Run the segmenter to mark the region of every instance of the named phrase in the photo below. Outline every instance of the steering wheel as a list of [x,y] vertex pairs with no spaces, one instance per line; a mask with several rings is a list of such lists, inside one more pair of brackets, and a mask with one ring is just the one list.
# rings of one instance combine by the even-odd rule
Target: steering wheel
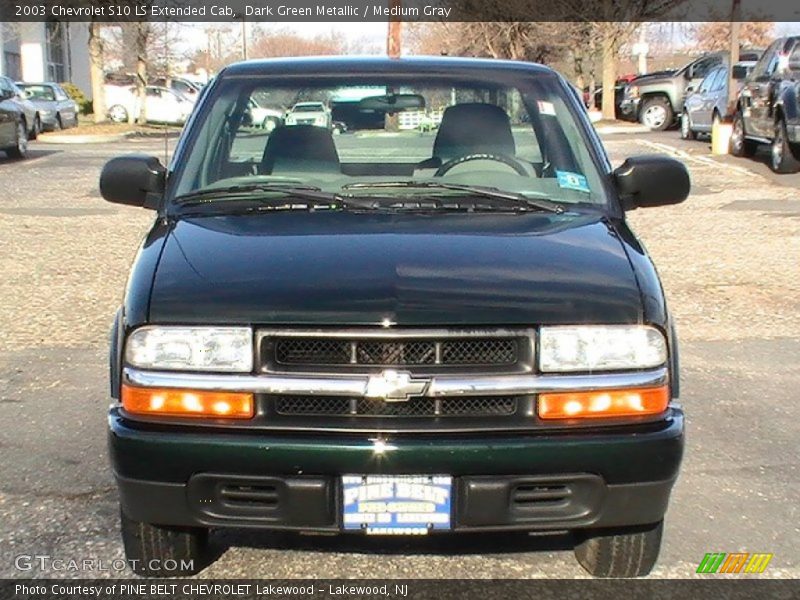
[[512,168],[518,174],[522,176],[530,176],[529,171],[522,162],[515,158],[508,155],[495,153],[471,153],[450,160],[441,165],[434,174],[434,177],[440,177],[444,175],[453,168],[464,163],[477,160],[489,160],[501,163]]

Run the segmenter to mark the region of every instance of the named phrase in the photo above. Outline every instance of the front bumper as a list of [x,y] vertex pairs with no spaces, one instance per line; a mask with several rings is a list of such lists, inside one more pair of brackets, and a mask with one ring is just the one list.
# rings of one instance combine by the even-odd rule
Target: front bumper
[[44,114],[40,113],[40,118],[41,126],[43,131],[51,131],[55,130],[57,126],[56,113],[49,114]]
[[634,121],[638,120],[639,106],[640,102],[640,98],[625,98],[620,104],[620,114],[624,119]]
[[[333,532],[341,531],[341,474],[448,474],[454,477],[453,530],[458,531],[499,530],[554,530],[635,525],[657,522],[663,517],[682,457],[684,438],[683,413],[673,406],[664,421],[623,428],[563,432],[440,436],[406,435],[366,436],[337,434],[308,436],[279,434],[179,431],[136,424],[121,417],[115,408],[111,410],[109,439],[111,458],[124,511],[135,520],[163,525],[253,527]],[[233,488],[255,492],[263,501],[232,505],[226,502],[220,490]],[[545,490],[544,497],[520,500],[519,490]]]

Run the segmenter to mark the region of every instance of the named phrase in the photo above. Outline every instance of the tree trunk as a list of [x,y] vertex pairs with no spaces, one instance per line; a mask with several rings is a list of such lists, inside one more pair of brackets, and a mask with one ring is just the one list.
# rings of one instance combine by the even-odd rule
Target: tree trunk
[[89,40],[88,40],[90,63],[90,76],[94,123],[100,123],[106,121],[105,89],[103,59],[103,43],[100,33],[100,23],[93,21],[89,23]]
[[146,110],[147,63],[147,47],[149,23],[145,22],[136,22],[136,91],[138,111],[138,115],[129,114],[129,123],[134,123],[137,118],[140,124],[146,123],[147,119]]
[[613,32],[609,30],[613,23],[607,24],[604,28],[602,40],[602,118],[612,120],[616,118],[615,109],[615,87],[617,75],[617,56],[615,38]]

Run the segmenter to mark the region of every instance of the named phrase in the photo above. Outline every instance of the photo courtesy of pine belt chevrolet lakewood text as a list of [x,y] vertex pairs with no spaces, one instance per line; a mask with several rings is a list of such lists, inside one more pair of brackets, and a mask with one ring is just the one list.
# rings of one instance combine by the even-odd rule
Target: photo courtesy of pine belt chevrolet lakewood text
[[[555,71],[535,64],[460,58],[261,59],[228,66],[202,92],[167,167],[151,156],[129,155],[111,159],[103,169],[99,185],[105,200],[154,210],[155,219],[136,256],[110,337],[110,456],[121,499],[121,528],[127,558],[140,576],[164,575],[151,566],[173,558],[188,575],[208,565],[208,530],[228,527],[354,535],[457,535],[464,532],[572,532],[577,561],[591,574],[610,578],[647,575],[657,560],[669,497],[681,463],[684,438],[675,329],[655,267],[625,220],[629,210],[680,203],[690,194],[689,174],[681,162],[662,156],[634,156],[613,170],[575,89]],[[266,128],[253,106],[276,115]]]

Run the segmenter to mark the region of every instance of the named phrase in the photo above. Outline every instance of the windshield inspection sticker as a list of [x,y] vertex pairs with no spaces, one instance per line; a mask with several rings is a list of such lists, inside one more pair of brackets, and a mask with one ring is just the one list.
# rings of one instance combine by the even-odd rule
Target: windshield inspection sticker
[[546,115],[555,116],[556,112],[553,103],[545,101],[537,101],[538,108],[540,115]]
[[556,170],[557,182],[560,188],[576,190],[587,193],[591,193],[586,177],[580,174],[571,172]]

